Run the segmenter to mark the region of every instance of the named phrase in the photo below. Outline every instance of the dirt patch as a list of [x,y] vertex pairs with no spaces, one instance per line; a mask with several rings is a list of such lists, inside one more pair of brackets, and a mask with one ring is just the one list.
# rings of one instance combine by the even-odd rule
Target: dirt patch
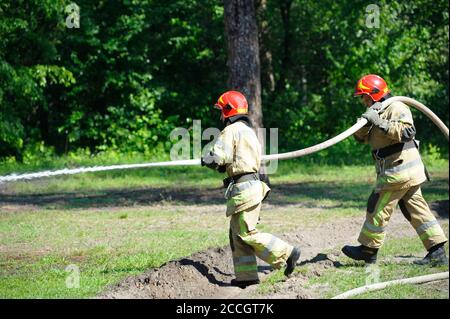
[[[262,295],[264,296],[255,294],[254,297],[259,298],[263,297],[265,299],[310,299],[317,298],[315,294],[309,290],[304,287],[308,279],[300,277],[296,277],[290,278],[283,282],[275,284],[272,292]],[[245,292],[248,296],[249,291]]]
[[230,262],[231,258],[231,253],[229,249],[225,248],[216,248],[194,254],[190,257],[164,264],[159,268],[148,271],[136,277],[129,277],[124,280],[114,287],[100,296],[100,298],[205,298],[210,297],[219,291],[220,287],[227,287],[233,275],[233,270]]
[[332,268],[340,267],[342,265],[337,261],[338,254],[334,253],[326,254],[320,253],[313,258],[300,262],[297,266],[310,265],[314,267],[308,267],[306,271],[298,272],[294,273],[291,277],[287,278],[281,282],[277,283],[272,287],[270,292],[261,294],[254,289],[250,290],[241,291],[239,295],[240,298],[255,298],[284,299],[309,299],[320,298],[323,287],[306,288],[308,281],[314,277],[320,277],[323,273]]
[[[253,286],[243,289],[230,286],[230,282],[233,277],[231,250],[227,247],[206,250],[180,260],[168,262],[157,269],[150,270],[138,276],[127,278],[116,285],[107,288],[98,298],[249,298],[262,297],[257,291],[258,286]],[[301,248],[302,253],[299,265],[314,265],[305,273],[297,272],[291,277],[282,282],[275,285],[273,291],[264,294],[264,298],[293,298],[297,299],[314,298],[319,298],[321,289],[307,289],[305,284],[309,278],[319,276],[329,268],[341,266],[338,261],[340,254],[340,247],[344,244],[355,244],[361,226],[364,220],[364,213],[358,218],[337,218],[333,221],[310,228],[299,228],[295,231],[287,234],[277,234],[281,238]],[[400,212],[396,212],[391,219],[387,232],[389,237],[399,237],[416,236],[415,232]],[[271,272],[271,267],[261,261],[259,267],[260,279],[264,279]],[[444,204],[434,204],[430,205],[434,210]],[[417,258],[421,256],[408,256],[408,258]]]
[[[194,254],[187,258],[166,263],[157,269],[153,269],[136,277],[129,277],[115,286],[109,288],[98,298],[231,298],[250,298],[256,286],[243,290],[230,285],[230,280],[234,278],[231,253],[229,247],[212,249]],[[314,263],[323,268],[329,266],[328,260],[322,256],[315,256],[314,252],[322,248],[335,246],[339,230],[346,229],[353,230],[351,220],[347,218],[340,218],[339,225],[333,224],[327,224],[319,230],[299,230],[293,233],[278,236],[296,246],[302,247],[302,258],[305,262]],[[289,298],[313,298],[306,290],[293,287],[303,287],[296,282],[302,279],[293,277],[286,281],[293,286],[289,289]],[[258,268],[262,281],[270,272],[272,267],[259,260]],[[333,236],[326,236],[332,230]]]

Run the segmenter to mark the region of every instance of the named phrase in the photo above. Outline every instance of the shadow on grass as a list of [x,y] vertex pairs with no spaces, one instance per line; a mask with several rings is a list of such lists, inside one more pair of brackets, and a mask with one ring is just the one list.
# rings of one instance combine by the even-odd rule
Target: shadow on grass
[[[168,188],[151,187],[145,188],[122,190],[108,190],[84,192],[56,193],[18,194],[0,193],[0,205],[36,205],[44,208],[67,209],[110,207],[127,207],[137,205],[148,205],[162,203],[167,203],[187,205],[198,205],[225,204],[224,188]],[[293,184],[272,185],[272,191],[266,202],[278,206],[297,204],[314,207],[313,200],[339,200],[344,206],[346,201],[360,200],[364,202],[368,192],[367,185],[356,184],[351,187],[338,189],[335,184],[325,183],[297,183]]]
[[344,266],[339,261],[335,261],[329,258],[327,254],[321,253],[319,253],[314,257],[308,260],[303,261],[299,263],[298,262],[298,266],[301,266],[309,264],[315,264],[321,262],[328,261],[332,263],[333,267],[338,268]]
[[[209,205],[226,204],[223,196],[224,188],[176,187],[171,188],[163,187],[144,187],[146,188],[121,189],[79,192],[24,194],[0,193],[0,206],[5,205],[21,206],[26,205],[33,205],[44,208],[61,209],[99,208],[112,207],[131,207],[136,205],[169,204],[205,206]],[[352,183],[320,182],[272,184],[272,191],[266,202],[272,205],[283,206],[296,205],[302,207],[317,207],[328,209],[340,207],[364,209],[368,197],[373,187],[370,183],[356,181]],[[425,193],[440,197],[448,195],[448,179],[437,179],[425,185]],[[442,212],[448,219],[448,200],[439,202],[436,210]],[[336,201],[324,206],[316,201]]]
[[214,275],[210,273],[209,268],[201,262],[192,260],[187,258],[186,258],[179,261],[181,265],[186,266],[191,266],[195,268],[198,272],[208,279],[209,282],[216,285],[223,287],[224,286],[230,286],[230,283],[218,280]]
[[449,200],[440,200],[432,203],[430,203],[430,208],[434,211],[442,218],[449,218]]

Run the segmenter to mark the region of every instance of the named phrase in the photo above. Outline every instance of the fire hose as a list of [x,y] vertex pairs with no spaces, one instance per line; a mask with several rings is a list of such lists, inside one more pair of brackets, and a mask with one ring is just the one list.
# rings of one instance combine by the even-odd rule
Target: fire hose
[[[22,180],[27,180],[44,177],[79,174],[80,173],[106,171],[124,169],[156,167],[185,166],[193,166],[200,165],[200,159],[193,159],[191,160],[184,160],[160,162],[133,164],[128,164],[104,166],[84,167],[72,169],[63,169],[51,171],[45,171],[34,173],[16,174],[12,174],[4,176],[0,176],[0,183]],[[290,159],[305,156],[322,150],[330,147],[340,142],[353,134],[367,124],[367,120],[361,117],[353,126],[340,134],[330,139],[318,144],[299,150],[278,154],[266,155],[262,156],[262,161],[279,160]],[[388,99],[383,102],[380,111],[386,109],[392,102],[399,101],[405,103],[419,110],[432,120],[435,125],[440,129],[448,141],[449,139],[449,130],[443,122],[427,107],[414,99],[402,96],[397,96]]]
[[[279,160],[295,158],[311,154],[327,148],[342,141],[346,138],[352,135],[367,124],[367,119],[361,118],[350,128],[333,138],[319,144],[303,149],[286,153],[263,156],[263,160],[270,160],[279,159]],[[385,109],[394,102],[400,101],[416,108],[422,112],[434,122],[445,136],[448,141],[449,139],[449,130],[446,126],[437,116],[437,115],[424,105],[416,100],[402,96],[397,96],[388,99],[383,102],[380,112]]]
[[380,290],[384,289],[390,286],[396,285],[407,284],[419,284],[436,281],[448,279],[449,277],[449,271],[439,273],[420,276],[402,279],[395,280],[368,285],[353,289],[338,295],[331,299],[345,299],[368,292]]

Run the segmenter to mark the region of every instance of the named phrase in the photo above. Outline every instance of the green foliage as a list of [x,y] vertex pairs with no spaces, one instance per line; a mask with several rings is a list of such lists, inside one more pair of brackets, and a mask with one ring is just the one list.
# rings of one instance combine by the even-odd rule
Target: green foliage
[[222,89],[225,81],[222,70],[215,70],[214,65],[224,65],[222,12],[218,1],[173,1],[169,3],[148,1],[112,1],[94,4],[90,1],[77,1],[80,11],[80,29],[67,29],[65,8],[69,1],[30,1],[21,6],[14,1],[4,1],[0,6],[0,35],[2,39],[0,52],[0,157],[14,157],[22,162],[31,146],[44,144],[53,147],[57,154],[88,148],[91,152],[114,151],[155,155],[170,149],[169,132],[177,125],[184,125],[196,109],[195,119],[210,113],[211,89],[216,96]]
[[[190,127],[194,119],[202,119],[202,127],[219,126],[218,115],[211,106],[218,95],[227,89],[227,50],[223,19],[223,5],[220,0],[126,1],[115,0],[96,3],[86,0],[75,1],[80,9],[80,28],[68,28],[66,24],[68,0],[48,1],[5,0],[0,5],[0,158],[27,161],[41,153],[40,147],[59,154],[88,149],[91,154],[101,152],[138,153],[150,157],[168,153],[170,146],[169,133],[175,126]],[[370,28],[365,24],[368,17],[366,1],[298,1],[267,0],[267,10],[258,12],[259,24],[266,27],[261,39],[264,126],[279,128],[279,145],[282,152],[316,144],[339,133],[355,122],[364,109],[352,96],[354,84],[362,74],[378,73],[387,79],[394,95],[407,95],[425,103],[448,125],[449,78],[448,73],[448,1],[377,1],[381,16],[379,28]],[[370,161],[367,149],[350,139],[311,157],[306,161],[345,164]],[[448,147],[432,122],[419,112],[414,111],[415,122],[424,150],[448,158]]]
[[[273,60],[274,75],[277,80],[284,76],[284,81],[275,92],[271,92],[265,83],[263,104],[266,109],[265,120],[271,126],[280,128],[280,143],[283,149],[291,149],[311,145],[337,134],[353,124],[364,110],[363,106],[352,97],[355,83],[364,74],[374,73],[383,76],[388,82],[394,95],[405,95],[416,99],[429,106],[448,126],[448,1],[431,1],[377,1],[380,14],[379,28],[369,28],[365,22],[370,17],[366,11],[368,3],[364,1],[325,1],[315,2],[293,1],[290,11],[291,18],[287,28],[281,22],[278,6],[285,1],[269,1],[269,9],[276,13],[265,16],[271,26],[268,39],[275,58],[287,53],[289,62],[284,68],[278,58]],[[441,149],[441,154],[448,154],[445,140],[431,121],[418,111],[413,111],[418,132],[418,138],[425,141],[424,149],[438,145]],[[339,163],[344,159],[352,161],[368,160],[367,149],[347,140],[321,154],[333,162]],[[288,53],[283,52],[284,32],[288,28],[290,36]]]

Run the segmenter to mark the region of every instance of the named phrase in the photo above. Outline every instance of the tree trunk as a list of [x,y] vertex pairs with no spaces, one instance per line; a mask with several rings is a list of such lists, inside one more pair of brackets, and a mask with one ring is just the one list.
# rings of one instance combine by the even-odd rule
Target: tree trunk
[[292,0],[279,0],[279,6],[281,15],[284,34],[283,39],[283,56],[281,61],[280,74],[276,87],[276,91],[279,92],[284,89],[286,82],[287,74],[290,62],[291,38],[292,38],[290,24],[290,17],[292,2]]
[[272,93],[275,91],[275,79],[273,67],[273,58],[272,53],[268,44],[270,35],[269,36],[269,31],[267,18],[267,0],[256,0],[256,9],[258,25],[259,35],[259,45],[260,49],[261,69],[262,91],[263,93],[265,89]]
[[230,89],[238,90],[246,96],[249,104],[249,116],[254,128],[263,127],[263,116],[261,106],[260,60],[259,55],[258,32],[254,2],[253,0],[224,0],[225,27],[228,43],[228,59],[227,63],[229,74],[229,85]]
[[37,108],[37,114],[39,126],[40,136],[41,141],[43,141],[47,144],[51,144],[49,130],[49,117],[48,108],[43,104],[46,102],[40,102]]
[[[252,125],[256,132],[263,149],[263,154],[265,151],[265,144],[264,135],[258,132],[258,128],[263,128],[263,116],[261,102],[261,83],[258,32],[254,0],[224,0],[225,29],[228,42],[228,59],[227,63],[229,74],[229,88],[242,92],[247,98],[249,105],[249,117]],[[268,176],[266,175],[264,166],[262,166],[260,172],[261,179],[269,184]]]

